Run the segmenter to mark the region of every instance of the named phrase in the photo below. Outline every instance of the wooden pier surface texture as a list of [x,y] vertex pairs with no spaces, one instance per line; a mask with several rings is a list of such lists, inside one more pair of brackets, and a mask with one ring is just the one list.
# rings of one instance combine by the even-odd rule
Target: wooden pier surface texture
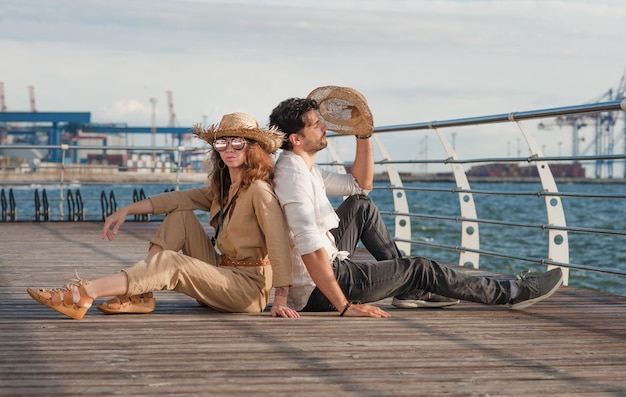
[[393,314],[391,319],[340,318],[337,313],[304,314],[298,319],[272,318],[268,312],[257,314],[225,314],[201,307],[189,297],[170,291],[156,292],[157,311],[142,315],[104,315],[93,307],[81,321],[72,320],[33,301],[24,290],[28,287],[49,288],[65,285],[77,269],[81,277],[88,279],[112,274],[146,256],[147,241],[159,224],[128,221],[113,242],[100,239],[101,223],[77,223],[61,222],[0,224],[0,396],[83,396],[100,395],[145,396],[473,396],[626,396],[626,298],[564,286],[550,299],[521,312],[500,307],[464,302],[452,308],[407,310],[393,308],[389,299],[377,303]]

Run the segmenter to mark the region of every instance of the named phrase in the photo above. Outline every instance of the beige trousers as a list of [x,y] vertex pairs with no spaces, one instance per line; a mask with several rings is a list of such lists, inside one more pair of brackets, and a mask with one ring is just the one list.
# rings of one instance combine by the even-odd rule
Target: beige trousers
[[271,266],[240,267],[224,266],[217,266],[217,255],[204,229],[192,211],[176,211],[167,215],[151,244],[156,244],[162,247],[163,251],[155,255],[149,260],[140,261],[130,268],[123,270],[128,276],[128,296],[159,290],[172,290],[183,293],[203,303],[216,310],[226,312],[262,312],[268,304],[272,280]]

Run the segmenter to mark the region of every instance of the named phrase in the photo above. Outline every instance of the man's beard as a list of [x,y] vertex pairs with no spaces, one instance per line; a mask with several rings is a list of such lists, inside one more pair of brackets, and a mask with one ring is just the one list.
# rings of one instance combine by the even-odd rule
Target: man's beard
[[324,149],[328,146],[328,143],[326,139],[320,139],[315,145],[311,145],[311,147],[306,151],[310,154],[314,154]]

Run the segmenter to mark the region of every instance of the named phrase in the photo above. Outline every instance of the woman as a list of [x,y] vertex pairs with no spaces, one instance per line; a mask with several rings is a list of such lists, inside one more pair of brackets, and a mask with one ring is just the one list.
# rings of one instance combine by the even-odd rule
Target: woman
[[[281,147],[283,135],[277,131],[260,129],[255,119],[244,113],[233,113],[223,117],[219,125],[213,125],[205,129],[195,126],[194,133],[212,145],[210,180],[210,186],[185,191],[164,193],[123,207],[105,220],[102,237],[112,240],[128,215],[168,213],[151,244],[147,258],[117,274],[91,281],[78,279],[77,283],[51,290],[26,289],[33,299],[74,319],[81,319],[97,297],[117,296],[103,304],[97,305],[99,310],[109,314],[124,313],[145,313],[153,311],[155,303],[151,290],[173,290],[183,293],[216,310],[224,312],[261,312],[267,306],[272,285],[276,288],[271,316],[298,317],[298,313],[286,306],[287,290],[292,281],[288,233],[280,207],[272,189],[273,161],[269,154]],[[217,253],[195,214],[194,210],[210,211],[210,223],[216,231],[215,243],[221,255]]]

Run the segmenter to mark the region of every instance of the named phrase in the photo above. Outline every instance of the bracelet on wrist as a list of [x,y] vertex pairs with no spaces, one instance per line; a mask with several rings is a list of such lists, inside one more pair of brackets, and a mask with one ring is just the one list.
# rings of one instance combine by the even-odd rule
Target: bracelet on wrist
[[341,311],[340,316],[342,316],[343,318],[344,315],[351,306],[353,304],[350,302],[348,302],[345,306],[343,310]]

